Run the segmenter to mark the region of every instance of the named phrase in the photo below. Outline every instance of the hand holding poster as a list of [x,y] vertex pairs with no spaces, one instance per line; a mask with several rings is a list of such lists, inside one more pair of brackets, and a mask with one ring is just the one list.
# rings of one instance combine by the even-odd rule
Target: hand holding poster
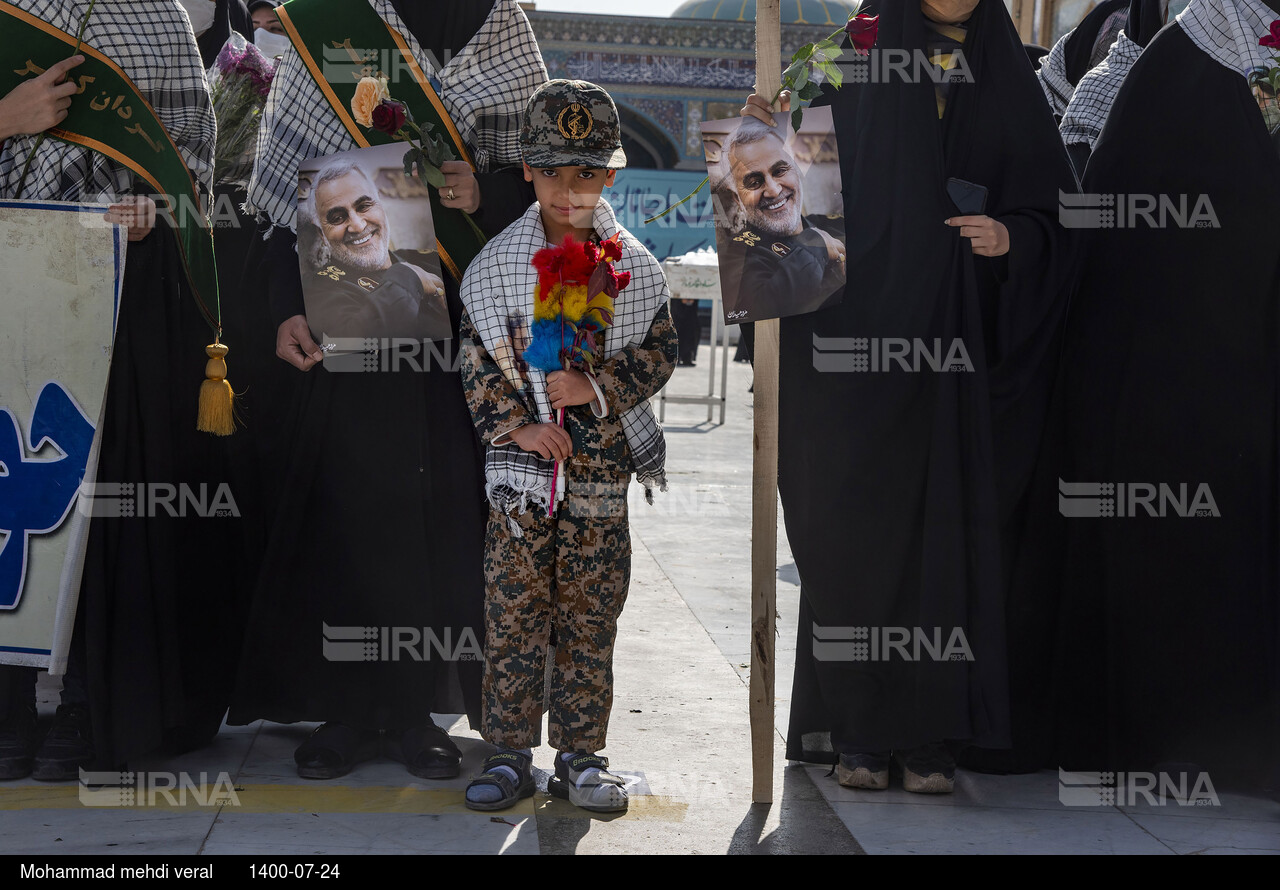
[[740,323],[812,312],[840,302],[845,282],[845,232],[839,167],[830,108],[809,109],[798,134],[789,129],[790,114],[775,113],[776,128],[751,117],[703,123],[702,135],[716,212],[716,236],[726,323]]
[[450,339],[451,326],[427,187],[403,172],[403,145],[395,143],[317,158],[299,166],[298,251],[307,317],[317,343],[329,355],[368,351],[370,340],[399,339],[421,341]]

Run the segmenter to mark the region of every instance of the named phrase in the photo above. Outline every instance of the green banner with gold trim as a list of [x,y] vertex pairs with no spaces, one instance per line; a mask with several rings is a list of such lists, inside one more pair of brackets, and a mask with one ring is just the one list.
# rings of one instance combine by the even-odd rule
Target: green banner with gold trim
[[[398,141],[379,130],[360,125],[353,116],[351,104],[361,77],[387,77],[392,98],[405,104],[420,127],[430,124],[452,145],[457,157],[474,166],[466,145],[432,85],[401,34],[387,24],[367,2],[338,0],[291,0],[277,9],[277,14],[306,67],[341,122],[358,146],[363,148]],[[442,262],[457,282],[483,246],[483,241],[463,212],[442,206],[436,189],[429,190],[433,217]]]

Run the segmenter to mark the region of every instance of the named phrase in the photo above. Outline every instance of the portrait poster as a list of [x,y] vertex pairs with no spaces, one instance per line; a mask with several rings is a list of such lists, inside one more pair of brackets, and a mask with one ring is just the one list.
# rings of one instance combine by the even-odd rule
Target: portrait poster
[[845,223],[839,160],[832,116],[829,108],[807,108],[799,133],[791,130],[790,113],[774,113],[775,128],[752,117],[703,122],[701,130],[715,215],[716,235],[725,321],[734,324],[808,313],[839,303],[845,285]]
[[405,144],[399,142],[315,158],[300,164],[298,178],[298,250],[306,315],[314,339],[326,355],[345,355],[387,348],[389,342],[449,340],[452,332],[427,186],[404,172]]
[[4,268],[0,305],[4,320],[0,327],[0,664],[26,665],[64,672],[90,523],[80,490],[93,484],[97,461],[98,438],[123,279],[126,241],[124,228],[104,222],[105,205],[0,200],[0,268]]

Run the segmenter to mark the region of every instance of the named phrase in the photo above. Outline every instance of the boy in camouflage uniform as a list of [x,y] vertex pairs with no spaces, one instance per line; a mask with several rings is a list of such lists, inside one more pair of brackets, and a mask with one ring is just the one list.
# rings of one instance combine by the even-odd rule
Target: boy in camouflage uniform
[[[499,748],[467,790],[467,806],[481,810],[503,809],[534,793],[530,752],[540,741],[546,651],[554,627],[556,645],[550,685],[549,742],[559,751],[549,791],[591,811],[625,810],[626,788],[596,753],[604,748],[612,698],[612,657],[618,619],[628,591],[631,552],[627,516],[627,493],[632,472],[647,486],[664,485],[665,443],[648,401],[671,376],[678,348],[661,267],[639,242],[619,226],[602,192],[625,162],[614,103],[603,89],[580,81],[552,81],[534,94],[525,113],[521,135],[526,178],[533,182],[538,200],[523,217],[488,244],[469,268],[461,294],[468,311],[462,325],[464,383],[472,416],[486,449],[486,480],[491,509],[486,538],[486,624],[483,737]],[[581,241],[619,236],[623,255],[614,268],[633,277],[620,293],[592,374],[570,369],[545,374],[518,361],[525,346],[537,275],[531,261],[538,249],[560,244],[569,233]],[[555,460],[565,484],[561,495],[551,481]],[[546,420],[564,408],[564,427]]]

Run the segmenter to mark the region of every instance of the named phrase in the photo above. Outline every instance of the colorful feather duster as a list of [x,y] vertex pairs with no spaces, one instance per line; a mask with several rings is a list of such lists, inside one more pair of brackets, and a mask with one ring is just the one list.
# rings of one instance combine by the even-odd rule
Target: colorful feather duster
[[[600,243],[580,242],[568,235],[560,246],[544,248],[535,255],[532,262],[538,273],[529,346],[524,350],[523,359],[528,366],[548,373],[563,370],[591,370],[599,358],[604,332],[613,322],[615,298],[632,280],[629,272],[615,272],[611,265],[623,256],[618,236]],[[552,513],[557,502],[561,474],[558,461],[553,478]],[[557,412],[556,422],[563,427],[563,408]]]

